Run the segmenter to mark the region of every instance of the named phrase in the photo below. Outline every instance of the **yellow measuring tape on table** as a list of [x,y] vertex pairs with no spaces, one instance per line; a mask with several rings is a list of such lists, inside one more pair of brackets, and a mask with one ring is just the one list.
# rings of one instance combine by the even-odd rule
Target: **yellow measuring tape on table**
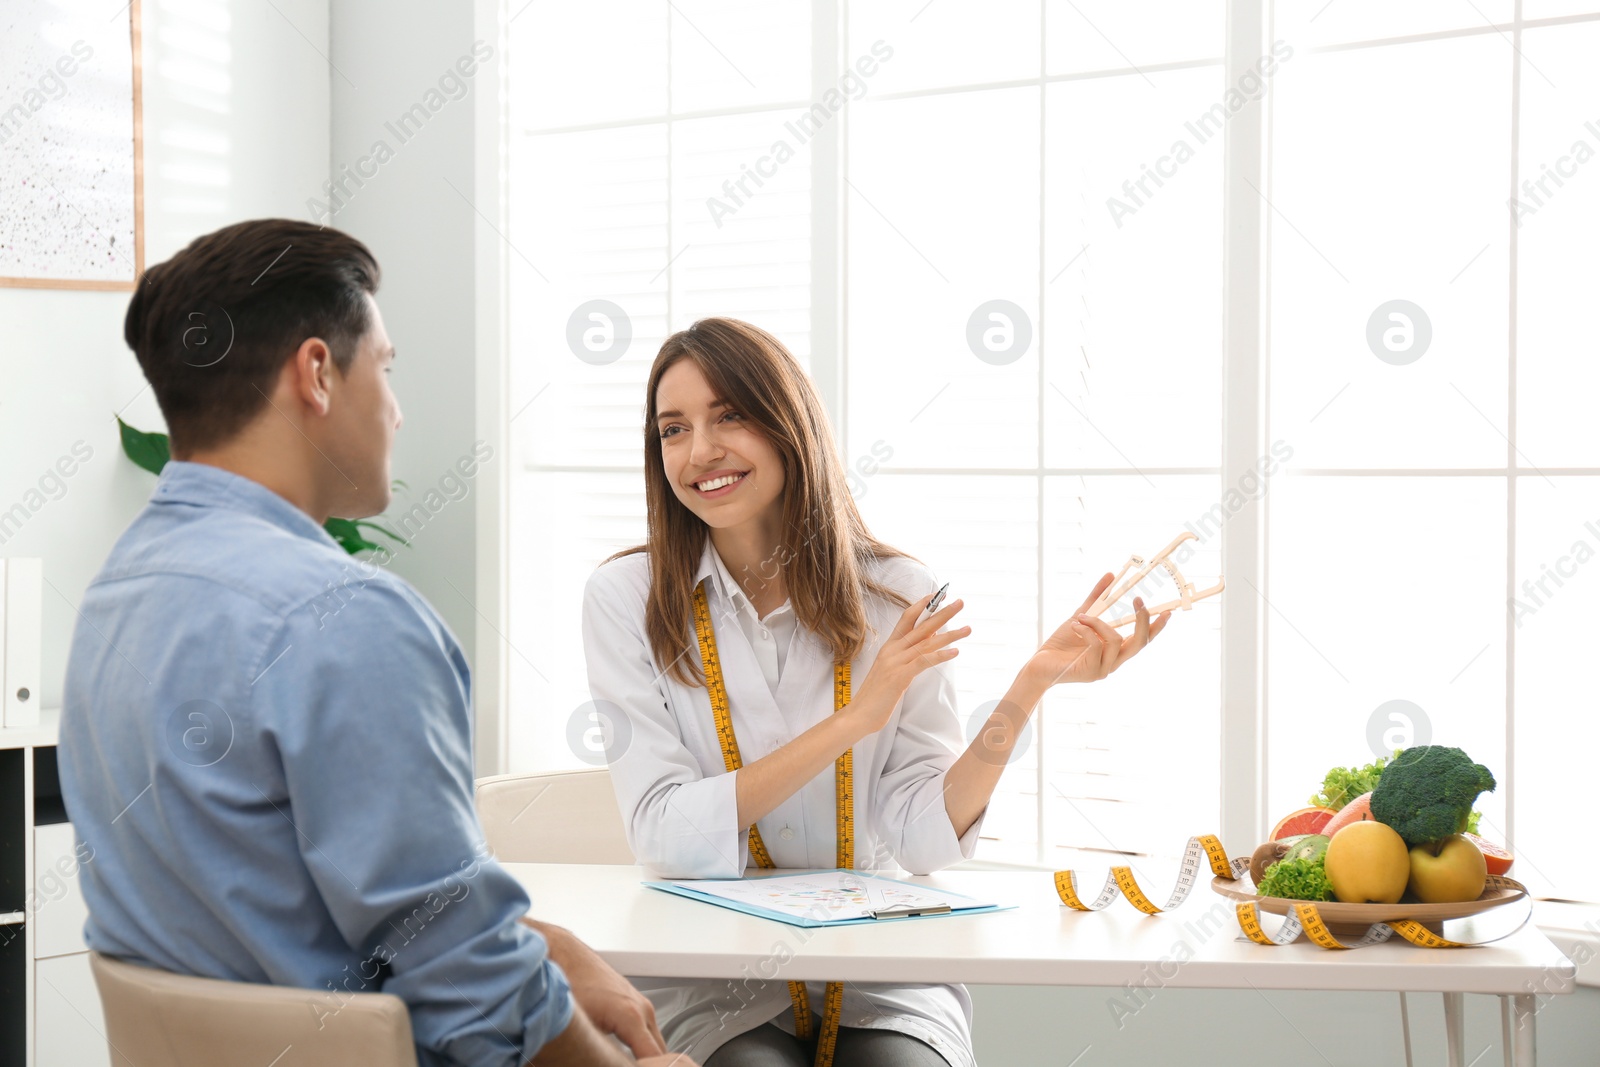
[[[1102,911],[1122,896],[1147,916],[1180,907],[1200,881],[1203,860],[1215,877],[1235,881],[1247,876],[1251,862],[1246,858],[1230,859],[1216,835],[1191,836],[1184,850],[1177,881],[1164,906],[1157,906],[1139,885],[1130,866],[1113,866],[1097,896],[1087,904],[1080,897],[1075,873],[1070,870],[1057,871],[1053,880],[1062,903],[1073,910],[1089,912]],[[1371,924],[1362,936],[1347,943],[1336,938],[1315,902],[1297,901],[1276,932],[1269,933],[1263,928],[1255,901],[1235,901],[1236,917],[1246,938],[1260,945],[1280,946],[1296,941],[1303,932],[1313,942],[1327,949],[1354,949],[1382,943],[1397,935],[1417,946],[1429,948],[1461,948],[1487,944],[1511,935],[1525,923],[1527,916],[1504,934],[1478,941],[1454,941],[1434,932],[1415,919],[1400,919]],[[1527,892],[1520,882],[1500,876],[1489,876],[1485,887]]]
[[[742,761],[731,721],[730,708],[704,585],[696,586],[693,603],[695,628],[716,731],[727,772],[741,769]],[[835,760],[836,802],[836,867],[847,870],[854,869],[853,803],[853,753],[849,748]],[[822,1024],[815,1055],[815,1067],[832,1067],[842,1012],[844,983],[827,982]],[[805,982],[788,982],[796,1035],[802,1039],[811,1038],[813,1023]],[[847,659],[835,663],[834,692],[834,711],[841,711],[851,700],[851,668]],[[775,866],[756,825],[748,828],[748,845],[751,857],[761,869],[769,869]]]

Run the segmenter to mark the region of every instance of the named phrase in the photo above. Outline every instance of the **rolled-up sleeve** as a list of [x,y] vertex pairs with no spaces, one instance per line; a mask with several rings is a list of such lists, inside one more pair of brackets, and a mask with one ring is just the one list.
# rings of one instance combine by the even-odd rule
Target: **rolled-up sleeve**
[[[928,874],[973,856],[986,810],[961,837],[957,838],[944,801],[946,775],[965,745],[956,708],[956,691],[948,663],[922,671],[908,688],[893,723],[891,747],[875,794],[874,816],[878,833],[887,842],[900,866],[914,874]],[[895,585],[911,601],[933,588],[931,574],[919,564],[900,559]]]
[[[644,592],[623,571],[631,562],[626,559],[597,570],[588,581],[583,602],[582,629],[591,699],[600,714],[620,717],[613,730],[619,741],[610,755],[610,772],[635,860],[668,878],[742,878],[748,862],[747,833],[737,822],[736,772],[706,774],[684,743],[668,702],[665,681],[656,667],[644,630]],[[684,654],[698,656],[690,645]]]
[[264,674],[256,687],[262,740],[281,751],[286,797],[261,796],[295,826],[303,859],[336,928],[362,963],[336,981],[349,991],[379,988],[406,1001],[416,1045],[447,1063],[519,1067],[567,1027],[575,1007],[568,983],[537,932],[518,922],[530,904],[521,886],[487,854],[473,805],[470,730],[470,674],[459,647],[430,608],[400,583],[384,576],[344,590],[337,611],[322,607],[293,613],[285,627],[286,660]]

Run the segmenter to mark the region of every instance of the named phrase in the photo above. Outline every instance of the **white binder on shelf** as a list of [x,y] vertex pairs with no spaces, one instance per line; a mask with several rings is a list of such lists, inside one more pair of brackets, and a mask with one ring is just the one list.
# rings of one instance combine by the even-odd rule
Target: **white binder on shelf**
[[42,600],[42,558],[0,558],[0,679],[4,682],[0,693],[4,729],[38,728],[42,703],[41,682]]

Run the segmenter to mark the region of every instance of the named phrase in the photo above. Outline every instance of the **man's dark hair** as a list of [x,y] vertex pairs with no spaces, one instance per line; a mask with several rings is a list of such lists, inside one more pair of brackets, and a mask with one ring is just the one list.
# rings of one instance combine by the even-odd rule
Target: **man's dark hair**
[[230,439],[264,408],[281,367],[308,337],[325,340],[341,375],[347,373],[371,321],[364,293],[376,293],[380,278],[379,266],[365,244],[339,231],[289,219],[263,219],[237,223],[198,238],[172,258],[147,269],[138,282],[125,318],[124,338],[135,353],[164,416],[175,454],[214,447]]

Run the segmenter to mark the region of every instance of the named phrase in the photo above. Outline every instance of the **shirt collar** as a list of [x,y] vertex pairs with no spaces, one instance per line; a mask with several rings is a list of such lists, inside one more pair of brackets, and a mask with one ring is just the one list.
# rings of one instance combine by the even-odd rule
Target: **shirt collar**
[[[728,570],[725,563],[715,549],[708,536],[695,579],[696,586],[709,577],[723,598],[736,607],[749,613],[750,617],[758,622],[762,621],[749,597]],[[792,600],[786,599],[783,603],[769,615],[779,614],[792,609]]]
[[284,498],[256,481],[209,464],[170,460],[163,468],[150,502],[159,504],[182,503],[208,507],[222,507],[244,512],[298,536],[336,547],[338,543],[307,514]]

